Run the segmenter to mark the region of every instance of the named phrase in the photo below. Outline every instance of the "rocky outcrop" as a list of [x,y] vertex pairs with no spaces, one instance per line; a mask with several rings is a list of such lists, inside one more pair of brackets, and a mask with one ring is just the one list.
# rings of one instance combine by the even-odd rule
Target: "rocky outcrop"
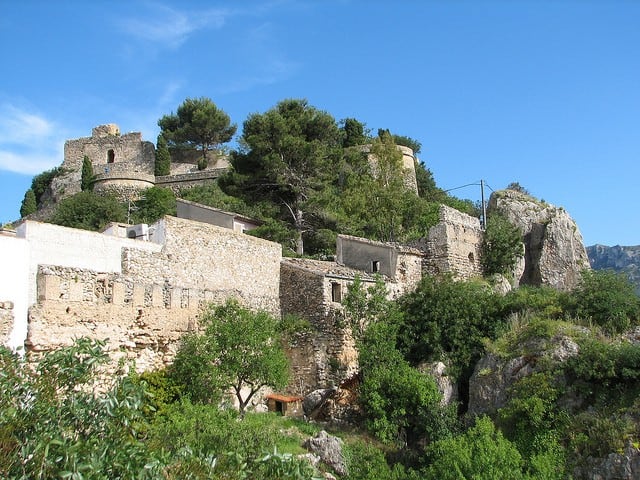
[[522,354],[509,358],[505,358],[489,353],[478,362],[469,381],[469,401],[468,410],[469,414],[477,416],[483,414],[492,415],[499,409],[505,406],[509,398],[509,392],[511,388],[518,380],[539,370],[539,361],[543,356],[554,362],[563,362],[579,353],[578,345],[569,336],[559,335],[549,340],[539,339],[534,339],[522,346]]
[[589,262],[581,234],[575,222],[563,208],[539,201],[524,193],[513,190],[503,190],[492,193],[489,203],[489,214],[496,212],[503,215],[513,224],[522,230],[525,249],[523,266],[515,274],[516,284],[538,285],[548,285],[561,290],[568,290],[576,286],[580,279],[580,272],[589,266]]
[[312,453],[318,456],[323,463],[332,468],[335,473],[342,476],[348,474],[347,470],[346,461],[343,452],[343,441],[339,438],[328,434],[326,431],[322,430],[315,436],[305,441],[303,446]]
[[591,266],[594,270],[613,270],[617,272],[626,274],[635,287],[636,292],[640,295],[640,246],[616,246],[610,247],[602,245],[594,245],[586,248]]
[[640,478],[640,450],[634,446],[629,442],[622,453],[612,453],[603,459],[598,459],[590,458],[586,465],[576,467],[573,473],[576,480],[635,480]]

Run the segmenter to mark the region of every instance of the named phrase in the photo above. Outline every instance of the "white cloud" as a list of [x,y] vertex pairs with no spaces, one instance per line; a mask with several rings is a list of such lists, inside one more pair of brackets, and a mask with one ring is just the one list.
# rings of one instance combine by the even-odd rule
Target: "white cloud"
[[225,9],[212,9],[195,12],[184,12],[162,5],[154,4],[150,6],[154,12],[147,17],[130,18],[118,21],[118,25],[125,33],[143,40],[173,48],[178,48],[185,42],[190,35],[199,30],[207,28],[221,28],[231,12]]
[[54,123],[39,115],[18,108],[9,104],[0,105],[0,170],[6,170],[23,174],[36,174],[60,164],[63,159],[63,149],[64,141]]

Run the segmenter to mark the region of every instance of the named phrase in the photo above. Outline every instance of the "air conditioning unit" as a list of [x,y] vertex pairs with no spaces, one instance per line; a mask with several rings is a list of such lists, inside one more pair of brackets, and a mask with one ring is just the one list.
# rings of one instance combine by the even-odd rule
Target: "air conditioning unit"
[[149,239],[149,226],[146,224],[138,224],[127,227],[127,238],[148,241]]

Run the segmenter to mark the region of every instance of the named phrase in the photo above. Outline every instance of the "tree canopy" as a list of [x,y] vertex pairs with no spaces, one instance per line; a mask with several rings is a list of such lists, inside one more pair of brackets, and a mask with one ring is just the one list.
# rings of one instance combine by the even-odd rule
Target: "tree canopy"
[[204,402],[217,402],[224,392],[232,390],[237,400],[242,415],[254,395],[262,388],[267,386],[275,389],[284,388],[288,378],[288,361],[279,340],[277,320],[266,312],[253,312],[241,306],[234,300],[229,300],[226,304],[219,306],[211,306],[204,313],[201,319],[206,328],[203,334],[191,334],[184,338],[177,354],[172,368],[174,377],[184,385],[185,391],[191,395],[192,399]]
[[279,203],[283,209],[284,217],[297,233],[296,250],[298,254],[304,253],[303,234],[311,228],[309,216],[316,212],[314,201],[335,177],[337,161],[340,157],[340,133],[335,119],[329,114],[310,106],[306,100],[290,99],[279,102],[274,108],[262,114],[253,114],[244,122],[242,135],[240,139],[241,149],[232,159],[233,168],[240,176],[238,180],[241,188],[260,198],[268,198]]
[[207,155],[210,151],[231,140],[236,131],[236,125],[231,123],[230,117],[222,110],[217,107],[210,99],[202,97],[193,99],[188,97],[178,108],[176,114],[165,115],[157,122],[161,129],[161,133],[167,141],[169,146],[198,149],[202,152],[202,157],[198,165],[200,169],[207,168],[209,159]]

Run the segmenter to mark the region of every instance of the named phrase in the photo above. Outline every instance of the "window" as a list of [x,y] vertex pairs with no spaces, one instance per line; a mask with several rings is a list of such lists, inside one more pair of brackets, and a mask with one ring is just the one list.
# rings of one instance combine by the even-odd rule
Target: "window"
[[374,273],[378,273],[380,270],[380,261],[373,260],[372,263],[372,272]]
[[474,262],[474,256],[473,252],[470,252],[468,256],[469,261],[472,265]]
[[342,285],[339,283],[332,283],[332,301],[334,302],[341,303],[342,299]]
[[107,153],[107,163],[114,163],[115,159],[115,153],[113,149],[109,149]]

